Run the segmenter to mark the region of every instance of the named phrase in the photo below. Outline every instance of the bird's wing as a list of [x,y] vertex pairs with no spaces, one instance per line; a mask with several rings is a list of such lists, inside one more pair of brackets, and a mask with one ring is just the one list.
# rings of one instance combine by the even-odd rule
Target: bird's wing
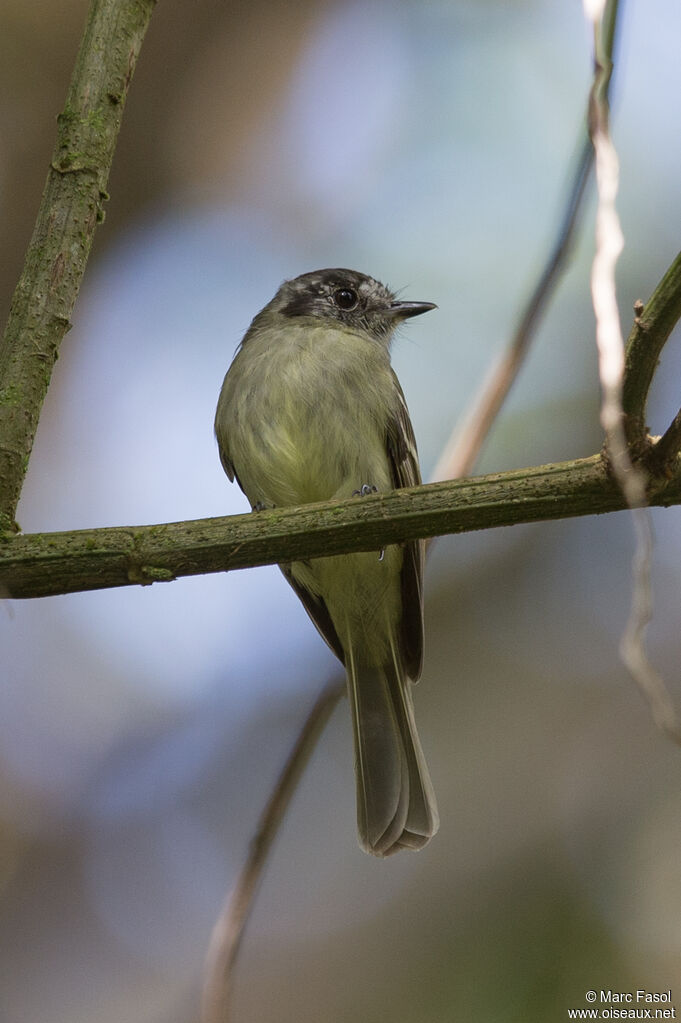
[[[404,667],[410,678],[415,681],[420,677],[423,657],[423,576],[425,553],[425,541],[413,541],[405,544],[401,580],[403,614],[400,629],[400,645]],[[396,377],[395,386],[398,399],[388,424],[387,437],[387,448],[390,462],[393,485],[397,489],[419,485],[421,481],[415,437],[404,396]]]
[[233,482],[236,477],[234,466],[226,451],[219,442],[218,447],[221,464],[230,481]]
[[296,593],[321,636],[341,662],[345,665],[345,656],[342,645],[326,605],[322,598],[314,594],[293,576],[291,564],[281,564],[280,567],[285,577]]

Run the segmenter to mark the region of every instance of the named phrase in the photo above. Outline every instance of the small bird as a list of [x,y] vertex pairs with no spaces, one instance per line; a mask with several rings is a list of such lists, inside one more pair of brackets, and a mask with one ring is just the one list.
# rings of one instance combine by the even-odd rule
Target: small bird
[[[394,331],[402,321],[435,308],[434,303],[402,301],[376,279],[348,269],[321,269],[285,282],[253,320],[224,379],[214,422],[221,462],[231,482],[236,479],[254,510],[349,498],[421,483],[415,440],[403,392],[391,366],[389,351]],[[327,556],[279,566],[325,641],[345,666],[353,725],[359,841],[364,850],[382,858],[402,848],[420,849],[438,830],[439,820],[432,785],[416,729],[410,687],[422,674],[424,541],[387,546],[384,551]]]

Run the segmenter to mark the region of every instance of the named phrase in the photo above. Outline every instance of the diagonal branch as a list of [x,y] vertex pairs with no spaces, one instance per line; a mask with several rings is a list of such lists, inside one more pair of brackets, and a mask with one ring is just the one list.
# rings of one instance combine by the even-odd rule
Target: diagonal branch
[[345,689],[345,680],[329,683],[323,688],[308,715],[262,815],[255,835],[252,840],[248,858],[213,929],[205,963],[205,977],[202,1002],[202,1023],[226,1023],[233,969],[245,927],[248,921],[257,889],[279,828],[302,773],[332,712]]
[[[565,258],[592,159],[590,142],[583,152],[569,207],[550,261],[532,296],[520,325],[508,349],[484,386],[474,405],[474,410],[464,429],[456,434],[435,469],[435,480],[463,475],[471,470],[483,441],[520,366],[544,304],[556,282],[560,267]],[[259,855],[259,843],[256,839],[233,895],[226,905],[213,933],[204,996],[204,1023],[225,1023],[228,1016],[228,1004],[235,962],[243,930],[255,892],[255,882],[264,866],[264,858]],[[662,698],[666,694],[662,686],[662,694],[653,688],[648,694],[654,709],[657,722],[675,734],[675,718],[673,707]],[[618,4],[614,2],[607,5],[602,25],[602,35],[608,60],[612,53]],[[272,800],[264,816],[275,828],[281,817],[273,818]],[[303,735],[318,711],[316,705],[304,728]],[[681,412],[663,440],[672,436],[674,425],[681,421]],[[611,61],[605,81],[605,96],[610,81]],[[292,760],[303,756],[299,748],[293,751]],[[670,450],[666,467],[671,472],[672,454]],[[304,757],[309,756],[306,746]]]
[[[582,129],[579,137],[583,135],[568,197],[556,237],[541,274],[526,304],[511,340],[491,368],[472,404],[446,446],[433,472],[433,481],[456,478],[470,473],[486,438],[523,364],[544,312],[559,282],[566,265],[583,206],[583,200],[594,159],[594,150],[589,132]],[[608,72],[598,79],[599,94],[605,102],[610,90],[617,23],[617,3],[610,3],[606,11],[601,39],[602,59]]]
[[103,202],[108,198],[106,188],[127,93],[142,43],[156,0],[92,0],[66,103],[58,119],[58,134],[35,227],[12,303],[5,333],[0,344],[0,532],[15,529],[14,517],[41,410],[61,341],[69,328],[71,315],[83,276],[97,224],[103,220]]
[[554,244],[542,273],[529,298],[510,342],[491,367],[478,393],[448,442],[433,472],[432,479],[436,481],[461,477],[470,473],[495,420],[523,364],[544,312],[560,279],[568,258],[582,207],[582,202],[593,162],[593,148],[588,134],[582,144],[565,210]]

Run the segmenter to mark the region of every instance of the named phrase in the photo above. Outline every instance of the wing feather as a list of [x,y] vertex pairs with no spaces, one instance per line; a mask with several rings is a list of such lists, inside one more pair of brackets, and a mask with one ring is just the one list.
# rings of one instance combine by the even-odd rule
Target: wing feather
[[294,590],[321,636],[340,661],[345,665],[345,654],[336,630],[324,600],[319,596],[315,595],[295,578],[290,564],[280,564],[280,568],[288,582]]
[[[425,541],[415,541],[405,544],[401,580],[403,614],[399,636],[401,657],[407,674],[414,682],[421,676],[423,657],[423,575],[425,555]],[[395,375],[394,380],[397,401],[388,425],[387,438],[387,448],[390,460],[393,485],[397,489],[419,485],[421,481],[415,438],[404,395]]]

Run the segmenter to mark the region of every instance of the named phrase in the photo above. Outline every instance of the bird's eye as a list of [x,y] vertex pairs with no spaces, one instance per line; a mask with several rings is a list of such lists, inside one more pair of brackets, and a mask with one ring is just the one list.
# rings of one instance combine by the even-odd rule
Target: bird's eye
[[338,288],[334,294],[334,301],[338,308],[347,311],[354,309],[357,305],[359,300],[357,292],[353,289],[349,288]]

